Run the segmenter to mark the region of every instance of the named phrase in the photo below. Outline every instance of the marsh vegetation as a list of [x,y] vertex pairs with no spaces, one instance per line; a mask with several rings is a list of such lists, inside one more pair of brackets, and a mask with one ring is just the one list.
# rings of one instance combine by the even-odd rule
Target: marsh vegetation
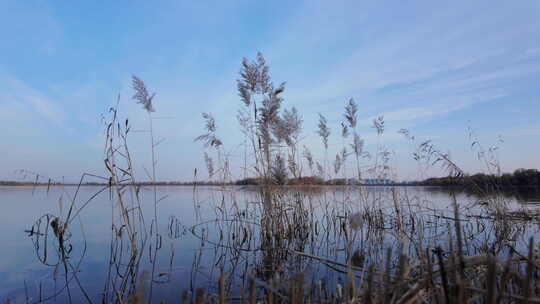
[[[194,179],[212,180],[217,186],[166,187],[158,185],[158,145],[153,128],[156,95],[150,91],[141,79],[133,77],[134,99],[148,115],[148,138],[153,164],[146,172],[145,184],[138,180],[129,144],[131,129],[129,120],[122,118],[118,105],[111,108],[104,123],[105,135],[104,164],[107,176],[84,174],[76,186],[54,186],[57,180],[31,175],[34,182],[49,183],[54,187],[26,188],[35,200],[58,200],[57,211],[49,207],[27,224],[26,236],[33,249],[33,265],[38,263],[40,271],[10,283],[13,288],[3,296],[6,302],[39,303],[43,302],[136,303],[150,302],[225,303],[540,303],[539,247],[534,238],[539,228],[540,213],[536,206],[502,194],[497,187],[488,189],[473,179],[468,180],[472,194],[468,195],[450,190],[447,194],[414,187],[349,185],[308,187],[294,186],[298,181],[392,179],[394,175],[390,162],[392,154],[383,142],[386,129],[384,117],[373,119],[373,127],[378,137],[375,151],[366,151],[359,127],[359,107],[352,98],[346,102],[339,130],[333,130],[324,115],[319,113],[316,133],[320,138],[322,155],[316,155],[303,142],[303,119],[298,108],[285,108],[285,82],[275,86],[263,56],[259,53],[254,61],[243,59],[237,86],[241,104],[237,118],[244,138],[242,163],[232,164],[225,142],[219,137],[219,124],[210,113],[203,113],[204,133],[194,139],[203,144],[207,176],[201,177],[201,170],[195,172]],[[416,148],[411,158],[423,168],[434,166],[442,168],[451,180],[467,176],[454,160],[429,140],[419,141],[406,129],[400,133]],[[502,175],[493,148],[485,150],[475,142],[473,147],[489,173]],[[257,186],[233,186],[233,166],[239,169],[241,179],[256,179]],[[339,142],[341,146],[335,156],[329,156],[329,141]],[[97,186],[81,187],[92,181]]]

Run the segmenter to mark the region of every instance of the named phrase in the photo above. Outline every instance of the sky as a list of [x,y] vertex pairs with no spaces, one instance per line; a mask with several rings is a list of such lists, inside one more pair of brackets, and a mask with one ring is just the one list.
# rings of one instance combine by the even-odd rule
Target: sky
[[[129,118],[134,130],[147,130],[149,117],[132,99],[131,76],[136,75],[143,79],[150,90],[156,92],[154,129],[158,139],[165,139],[156,149],[158,180],[191,180],[195,167],[204,172],[203,145],[192,140],[203,132],[202,112],[210,112],[215,117],[221,139],[233,165],[241,163],[243,139],[235,116],[242,103],[236,92],[236,82],[243,57],[254,58],[260,50],[270,66],[270,75],[275,83],[286,81],[283,107],[298,107],[304,118],[303,144],[309,146],[320,161],[325,151],[315,132],[319,112],[328,117],[332,131],[329,154],[334,155],[342,146],[339,129],[345,103],[353,97],[359,105],[359,134],[366,142],[366,149],[373,151],[382,144],[393,154],[391,162],[396,179],[415,179],[420,174],[443,174],[438,170],[420,173],[412,157],[413,146],[396,131],[406,127],[419,141],[430,139],[437,148],[448,153],[467,172],[486,172],[486,166],[477,159],[477,151],[471,148],[470,127],[485,149],[495,145],[502,170],[508,172],[518,168],[540,168],[540,128],[540,1],[454,1],[443,3],[432,1],[89,1],[85,2],[0,0],[0,127],[3,131],[0,143],[0,180],[15,180],[21,177],[14,171],[24,169],[57,179],[77,180],[82,173],[104,174],[103,161],[104,128],[101,118],[120,96],[119,115]],[[148,132],[134,132],[130,139],[136,170],[142,180],[150,164]],[[374,117],[385,117],[386,132],[380,140],[371,126]]]

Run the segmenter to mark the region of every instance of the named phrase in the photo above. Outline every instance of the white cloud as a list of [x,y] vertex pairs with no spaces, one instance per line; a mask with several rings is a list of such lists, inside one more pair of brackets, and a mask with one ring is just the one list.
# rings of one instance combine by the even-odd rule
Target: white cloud
[[52,101],[39,91],[32,88],[23,82],[12,77],[0,77],[0,107],[5,108],[11,108],[13,112],[14,108],[30,110],[23,113],[19,113],[19,115],[8,117],[4,119],[22,121],[28,120],[30,123],[36,119],[32,113],[37,114],[37,116],[55,124],[55,125],[60,126],[65,122],[65,113],[63,109],[59,104]]
[[394,122],[407,121],[415,120],[420,118],[429,117],[435,115],[435,112],[429,109],[421,107],[412,107],[410,108],[406,108],[394,111],[384,113],[383,115],[386,121]]

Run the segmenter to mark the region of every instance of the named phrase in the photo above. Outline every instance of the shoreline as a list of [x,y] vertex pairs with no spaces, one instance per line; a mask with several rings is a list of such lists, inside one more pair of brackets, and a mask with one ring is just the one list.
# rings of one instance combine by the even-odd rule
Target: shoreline
[[[270,185],[273,187],[296,188],[301,187],[311,188],[322,187],[356,187],[360,186],[367,187],[422,187],[431,188],[454,189],[467,190],[467,187],[456,185],[429,185],[405,183],[394,183],[392,184],[352,184],[348,185],[330,184],[299,184],[277,185]],[[0,182],[0,187],[52,187],[67,186],[71,187],[84,186],[109,186],[105,183],[85,184],[68,183],[56,184],[39,183],[9,182],[6,183]],[[213,186],[217,187],[224,186],[253,187],[258,187],[263,185],[245,185],[230,183],[232,184],[192,183],[138,183],[134,184],[123,184],[125,185],[148,186]],[[509,186],[499,186],[499,189],[504,190],[530,188],[540,188],[540,186],[530,185],[513,185]]]

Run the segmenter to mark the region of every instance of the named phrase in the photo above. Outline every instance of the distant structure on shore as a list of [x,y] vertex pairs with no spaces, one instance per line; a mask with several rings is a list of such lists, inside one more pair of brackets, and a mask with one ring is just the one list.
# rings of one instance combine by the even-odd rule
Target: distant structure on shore
[[372,179],[374,178],[366,179],[359,180],[355,178],[350,178],[348,179],[347,180],[347,184],[350,185],[361,185],[359,184],[366,185],[390,185],[395,184],[395,182],[389,179]]

